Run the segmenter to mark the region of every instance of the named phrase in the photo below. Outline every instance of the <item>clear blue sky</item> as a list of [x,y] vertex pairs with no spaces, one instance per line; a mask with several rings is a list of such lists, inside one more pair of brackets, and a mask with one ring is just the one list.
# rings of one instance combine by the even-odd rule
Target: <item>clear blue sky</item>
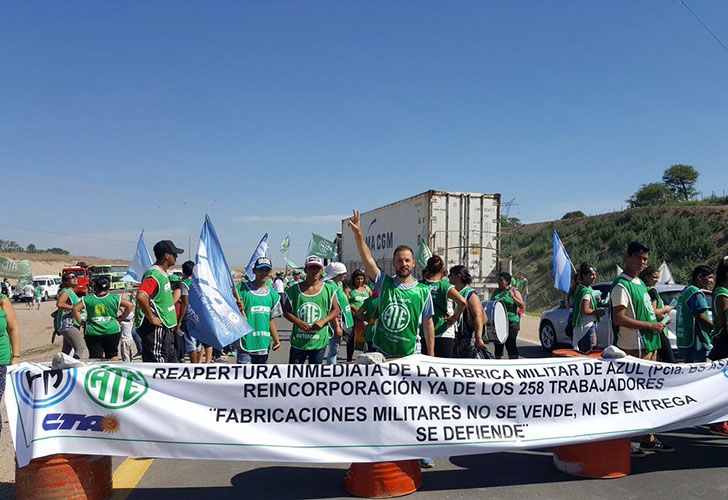
[[[0,238],[66,248],[75,253],[130,258],[139,229],[146,228],[148,242],[167,236],[185,248],[190,236],[194,247],[205,213],[210,214],[233,265],[244,263],[263,232],[270,232],[275,262],[281,264],[277,245],[291,229],[294,260],[301,260],[311,230],[331,237],[341,227],[336,216],[349,214],[352,207],[366,210],[430,189],[502,193],[505,200],[517,198],[512,214],[527,222],[552,219],[577,208],[591,214],[619,209],[640,184],[659,179],[663,170],[673,163],[691,163],[702,173],[698,187],[705,194],[728,185],[728,55],[675,0],[538,2],[289,1],[5,2],[0,20],[0,183],[3,193],[3,224],[89,236],[85,239],[0,227]],[[719,37],[728,42],[728,2],[685,0]]]

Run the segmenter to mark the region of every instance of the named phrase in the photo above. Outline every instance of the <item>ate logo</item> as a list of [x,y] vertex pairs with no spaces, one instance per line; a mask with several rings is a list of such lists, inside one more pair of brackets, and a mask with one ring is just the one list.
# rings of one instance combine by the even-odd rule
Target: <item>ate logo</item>
[[48,370],[41,367],[19,369],[14,375],[15,386],[19,397],[23,403],[35,409],[46,408],[54,405],[66,399],[74,389],[78,369],[72,368],[63,370],[59,369]]
[[142,373],[134,369],[104,365],[88,370],[85,379],[85,390],[90,399],[103,408],[114,409],[121,409],[135,404],[148,391],[148,382]]
[[384,310],[380,318],[386,329],[394,333],[402,332],[407,326],[410,320],[410,315],[408,310],[404,305],[397,302],[391,302]]
[[297,315],[300,319],[309,324],[313,324],[314,323],[323,317],[322,311],[318,304],[311,302],[303,302],[299,307],[297,311]]

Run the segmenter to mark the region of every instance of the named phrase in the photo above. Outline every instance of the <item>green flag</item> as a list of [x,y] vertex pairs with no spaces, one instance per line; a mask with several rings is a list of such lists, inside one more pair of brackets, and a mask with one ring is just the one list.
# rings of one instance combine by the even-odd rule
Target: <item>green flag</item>
[[31,278],[31,266],[29,260],[14,260],[0,256],[0,277],[5,277],[14,279],[18,279],[27,277]]
[[333,259],[335,255],[335,246],[334,242],[330,241],[315,233],[313,233],[309,244],[308,255],[316,255],[322,258],[329,259]]
[[415,257],[417,266],[424,270],[427,264],[427,260],[433,255],[427,244],[423,240],[419,245],[417,249]]
[[281,245],[281,253],[284,255],[288,255],[288,253],[290,245],[290,231],[285,237],[282,242]]

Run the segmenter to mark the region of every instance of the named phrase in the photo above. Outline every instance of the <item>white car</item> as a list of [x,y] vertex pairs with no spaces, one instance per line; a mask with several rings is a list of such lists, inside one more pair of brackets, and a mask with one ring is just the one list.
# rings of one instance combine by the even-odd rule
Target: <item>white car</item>
[[[561,344],[572,345],[572,339],[566,336],[565,329],[572,307],[568,307],[563,299],[561,304],[544,312],[541,317],[539,328],[539,339],[543,348],[550,351],[556,348]],[[611,319],[608,312],[601,319],[597,327],[597,348],[604,348],[611,345],[613,336]],[[678,298],[685,286],[676,284],[659,284],[655,287],[665,304],[669,304],[674,300]],[[669,315],[671,320],[668,326],[668,336],[672,349],[677,349],[676,342],[675,328],[676,310],[672,310]],[[611,287],[611,282],[601,282],[593,285],[593,290],[601,292],[601,297],[606,297]],[[706,292],[706,296],[710,303],[710,292]]]
[[61,279],[59,276],[49,275],[41,275],[33,277],[32,285],[35,287],[39,285],[43,288],[43,293],[41,297],[44,301],[57,298],[61,283]]

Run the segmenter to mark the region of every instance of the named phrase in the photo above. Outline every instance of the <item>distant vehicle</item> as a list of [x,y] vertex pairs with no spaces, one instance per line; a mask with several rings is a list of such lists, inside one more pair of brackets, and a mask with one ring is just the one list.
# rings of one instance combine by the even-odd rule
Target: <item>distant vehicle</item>
[[121,280],[125,275],[127,270],[127,266],[101,264],[103,265],[97,265],[89,266],[88,269],[91,275],[91,280],[94,280],[100,277],[107,277],[111,284],[110,289],[113,290],[126,288],[127,283]]
[[61,275],[72,272],[76,275],[78,284],[75,291],[77,295],[82,296],[88,293],[92,289],[91,276],[88,266],[85,262],[79,262],[74,266],[63,268]]
[[59,276],[49,275],[40,275],[38,276],[33,276],[32,283],[34,288],[40,285],[43,291],[41,296],[41,300],[45,301],[56,298],[58,294],[61,283],[61,279]]
[[[572,344],[572,339],[566,335],[565,329],[572,307],[567,306],[563,299],[559,305],[544,312],[541,317],[539,327],[539,339],[543,348],[549,351],[557,348],[559,344]],[[611,319],[608,312],[601,319],[597,327],[597,348],[604,348],[612,344],[613,335]],[[655,288],[666,305],[670,304],[673,300],[678,298],[685,286],[676,284],[658,284]],[[668,336],[672,349],[677,349],[675,332],[676,324],[676,309],[669,313],[671,320],[668,326]],[[593,289],[601,293],[601,297],[607,297],[611,287],[611,282],[601,282],[591,285]],[[710,303],[711,297],[710,292],[705,293]]]

